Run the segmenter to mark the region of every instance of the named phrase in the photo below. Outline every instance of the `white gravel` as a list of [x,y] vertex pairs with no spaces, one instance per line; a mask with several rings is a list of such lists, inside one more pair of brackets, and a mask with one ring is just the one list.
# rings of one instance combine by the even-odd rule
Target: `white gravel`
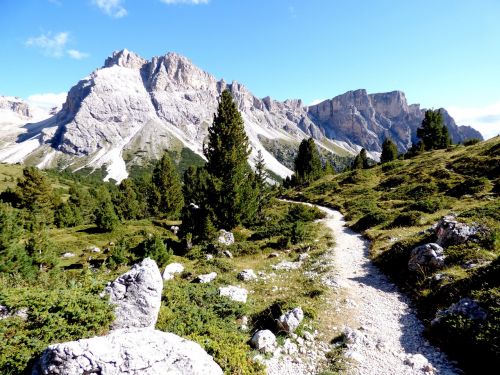
[[[447,359],[444,353],[431,345],[423,336],[423,326],[410,306],[407,298],[398,292],[397,288],[372,264],[368,257],[369,242],[360,235],[346,228],[343,216],[337,211],[317,206],[328,215],[323,221],[333,232],[336,245],[323,255],[324,261],[333,263],[332,271],[323,276],[324,284],[337,291],[339,296],[338,300],[329,301],[330,308],[338,310],[340,319],[337,323],[347,337],[347,347],[346,356],[350,359],[347,374],[360,375],[422,375],[439,374],[448,375],[461,373]],[[266,361],[268,374],[314,374],[321,370],[294,356],[282,356],[276,355],[270,360]],[[321,358],[321,348],[316,354]],[[318,341],[316,345],[326,345]]]

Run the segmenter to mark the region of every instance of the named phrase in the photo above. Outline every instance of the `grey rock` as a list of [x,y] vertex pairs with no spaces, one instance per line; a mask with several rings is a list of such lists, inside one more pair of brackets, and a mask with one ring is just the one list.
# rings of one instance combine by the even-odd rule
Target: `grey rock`
[[429,243],[417,247],[412,250],[408,264],[408,269],[415,272],[423,270],[435,270],[443,267],[445,258],[443,248],[439,245],[435,243]]
[[283,261],[279,263],[272,266],[272,269],[275,270],[284,270],[288,271],[290,270],[299,269],[301,266],[302,268],[302,262],[297,262]]
[[478,227],[470,226],[464,223],[458,222],[454,216],[445,216],[438,222],[435,231],[437,238],[437,243],[442,246],[448,246],[461,244],[466,242],[470,238],[478,233]]
[[295,331],[302,321],[304,317],[303,311],[299,306],[293,309],[280,316],[277,322],[280,329],[286,332],[290,333]]
[[0,305],[0,320],[15,317],[19,318],[23,320],[27,320],[28,318],[28,309],[24,308],[14,311],[12,311],[7,307],[3,305]]
[[233,258],[233,254],[228,250],[225,250],[221,253],[226,257],[231,259]]
[[248,294],[248,291],[244,288],[239,287],[230,285],[230,286],[223,287],[219,287],[219,293],[221,296],[225,296],[234,301],[245,303],[246,303]]
[[219,232],[218,238],[217,239],[218,243],[225,245],[230,245],[234,243],[234,237],[233,233],[227,231],[223,229],[222,228]]
[[273,252],[269,254],[268,258],[274,258],[279,257],[279,253]]
[[67,252],[63,254],[62,257],[63,258],[71,258],[75,256],[75,254],[70,252]]
[[52,345],[47,348],[36,363],[32,371],[32,375],[75,375],[90,374],[113,375],[119,374],[142,375],[172,374],[215,375],[222,374],[222,370],[206,352],[198,344],[173,334],[150,329],[134,329],[113,330],[109,335]]
[[237,279],[248,282],[253,281],[257,279],[257,275],[255,273],[252,269],[246,269],[242,271],[237,275]]
[[133,266],[130,271],[120,276],[106,287],[104,293],[108,295],[111,303],[116,305],[115,312],[116,318],[112,325],[112,329],[130,328],[134,327],[138,328],[153,327],[155,326],[161,304],[161,297],[163,285],[163,281],[159,270],[155,261],[147,257],[141,262]]
[[437,312],[436,317],[431,323],[432,324],[440,323],[441,319],[449,315],[460,315],[472,320],[477,321],[483,321],[488,317],[488,313],[479,305],[477,301],[473,300],[467,297],[461,299],[456,303],[453,304],[445,310],[441,310]]
[[184,266],[180,263],[172,263],[166,266],[162,276],[163,280],[172,280],[177,273],[182,273],[184,270]]
[[195,282],[202,283],[209,283],[213,281],[217,277],[217,273],[216,272],[212,272],[208,274],[203,274],[198,276],[195,280]]
[[178,227],[180,226],[171,226],[170,230],[171,230],[174,235],[178,235],[177,234],[180,228]]
[[275,350],[276,346],[276,338],[274,334],[269,330],[260,330],[255,332],[250,341],[251,346],[260,352],[267,353],[271,353]]

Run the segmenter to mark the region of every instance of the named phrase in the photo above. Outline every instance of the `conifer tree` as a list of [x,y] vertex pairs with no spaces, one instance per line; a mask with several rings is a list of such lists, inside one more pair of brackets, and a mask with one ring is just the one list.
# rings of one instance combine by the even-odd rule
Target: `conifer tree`
[[265,162],[261,150],[259,150],[255,162],[255,181],[257,192],[257,218],[260,219],[262,218],[264,208],[268,203],[270,199],[270,193],[269,184],[266,182],[269,176],[266,170]]
[[18,179],[16,190],[17,200],[20,207],[27,209],[30,214],[39,217],[37,220],[41,220],[49,224],[53,222],[53,211],[55,204],[55,199],[50,181],[41,171],[34,167],[28,167],[23,169],[23,176]]
[[231,229],[240,224],[251,219],[257,209],[255,191],[252,185],[253,174],[248,163],[248,158],[250,154],[250,150],[248,138],[245,132],[243,120],[230,93],[227,89],[222,92],[217,112],[214,116],[213,124],[208,131],[208,142],[204,148],[204,154],[207,159],[206,169],[212,180],[211,185],[213,190],[209,196],[209,203],[213,210],[215,223],[220,228]]
[[366,150],[363,147],[360,152],[355,158],[352,165],[352,169],[365,169],[369,167],[369,164]]
[[295,175],[298,183],[308,183],[317,179],[322,176],[322,166],[318,150],[314,141],[311,137],[310,139],[305,139],[300,143],[297,157],[295,159]]
[[162,157],[155,166],[152,177],[153,189],[153,199],[156,213],[162,216],[173,218],[177,218],[184,204],[180,179],[180,178],[168,153],[164,153]]
[[382,144],[381,163],[385,163],[397,159],[398,155],[398,152],[396,144],[389,138],[386,138]]
[[417,130],[417,135],[420,139],[426,151],[436,149],[444,148],[448,147],[451,143],[448,130],[445,124],[440,110],[426,110],[422,125]]
[[119,223],[118,215],[117,217],[108,189],[104,186],[95,191],[98,203],[97,208],[94,215],[95,217],[95,224],[97,228],[103,231],[108,232],[113,231]]

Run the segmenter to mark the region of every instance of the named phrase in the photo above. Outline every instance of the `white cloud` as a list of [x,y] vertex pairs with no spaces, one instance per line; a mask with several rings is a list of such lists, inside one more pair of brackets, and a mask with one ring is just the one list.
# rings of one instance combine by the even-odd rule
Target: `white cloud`
[[89,57],[89,53],[85,53],[75,49],[70,49],[66,51],[69,57],[70,57],[73,59],[80,60]]
[[39,107],[45,109],[52,109],[53,107],[57,107],[61,105],[66,101],[67,93],[63,92],[61,93],[49,93],[35,94],[31,95],[26,99],[28,103],[36,107]]
[[328,99],[315,99],[311,101],[308,105],[309,106],[317,105],[318,104]]
[[500,134],[500,101],[490,105],[474,107],[447,106],[446,109],[459,125],[469,125],[481,132],[484,138],[488,139]]
[[169,5],[174,4],[184,4],[193,5],[208,4],[210,0],[159,0],[162,2]]
[[61,32],[54,35],[50,32],[36,37],[30,37],[25,43],[26,46],[40,49],[44,55],[50,57],[59,58],[63,56],[65,47],[69,39],[69,32]]
[[93,4],[94,4],[102,11],[107,15],[115,18],[119,18],[123,17],[127,15],[127,11],[122,5],[122,0],[93,0]]

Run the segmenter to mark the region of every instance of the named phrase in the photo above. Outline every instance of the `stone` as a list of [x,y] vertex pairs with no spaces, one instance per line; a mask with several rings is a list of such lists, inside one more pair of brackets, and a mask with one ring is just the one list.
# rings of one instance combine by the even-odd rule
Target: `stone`
[[304,261],[310,257],[308,253],[304,253],[300,254],[298,259],[299,259],[300,262]]
[[240,328],[242,331],[246,331],[248,330],[248,326],[249,320],[248,316],[245,315],[240,318]]
[[478,303],[478,302],[470,298],[466,297],[461,299],[457,302],[453,304],[445,310],[439,310],[436,315],[436,319],[432,320],[431,324],[435,324],[440,323],[441,319],[449,315],[461,315],[465,317],[474,321],[483,321],[488,317],[488,313]]
[[74,375],[89,374],[112,375],[120,374],[139,375],[178,374],[207,375],[222,375],[222,370],[215,362],[197,343],[187,340],[173,334],[151,329],[144,329],[133,328],[116,330],[105,336],[86,339],[51,345],[43,352],[35,364],[31,375]]
[[311,332],[307,331],[304,331],[303,336],[306,341],[310,341],[310,342],[314,341],[314,336]]
[[211,254],[206,254],[206,260],[213,260],[214,258],[215,257]]
[[435,232],[437,239],[436,243],[442,246],[449,246],[461,244],[466,242],[472,237],[478,233],[478,227],[470,226],[464,223],[458,222],[454,216],[450,215],[444,217],[440,220],[438,222],[435,229]]
[[257,279],[257,275],[255,273],[252,269],[246,269],[242,271],[237,275],[238,280],[247,281],[245,282],[253,281]]
[[283,351],[287,354],[289,355],[293,355],[297,353],[298,352],[298,348],[296,344],[291,341],[290,338],[286,338],[283,344]]
[[230,285],[230,286],[223,287],[219,287],[219,293],[221,296],[225,296],[234,301],[245,303],[246,303],[248,294],[248,292],[246,289],[239,287]]
[[70,252],[67,252],[63,254],[62,257],[63,258],[71,258],[75,256],[75,254]]
[[299,306],[293,309],[280,316],[277,322],[279,328],[284,331],[290,333],[295,331],[302,321],[304,317],[303,311]]
[[209,283],[213,281],[217,277],[217,273],[216,272],[212,272],[208,274],[203,274],[198,276],[195,280],[195,282],[202,283]]
[[444,264],[445,257],[443,249],[441,246],[435,243],[429,243],[417,247],[412,250],[408,264],[408,269],[415,272],[423,270],[434,270],[442,268]]
[[409,354],[405,360],[404,359],[404,364],[405,364],[415,369],[420,370],[421,370],[428,367],[429,363],[426,357],[425,357],[421,354]]
[[251,346],[257,350],[264,353],[270,353],[274,352],[276,345],[276,338],[274,334],[269,330],[259,330],[255,332],[250,341]]
[[112,329],[131,328],[151,328],[155,326],[161,304],[161,297],[163,286],[163,282],[161,274],[155,261],[149,258],[147,258],[135,265],[127,272],[119,277],[105,288],[104,294],[109,295],[110,303],[116,305],[115,312],[116,318],[112,325]]
[[28,312],[27,308],[23,308],[15,311],[12,311],[7,307],[3,305],[0,305],[0,320],[15,317],[19,318],[23,320],[27,320],[28,318]]
[[223,229],[222,228],[219,232],[219,234],[217,240],[218,243],[224,245],[231,245],[235,242],[233,233],[227,231]]
[[273,252],[269,254],[268,257],[269,258],[274,258],[279,257],[279,253]]
[[163,280],[171,280],[173,279],[175,274],[184,272],[184,266],[180,263],[172,263],[166,266],[162,276]]
[[171,232],[175,235],[177,235],[178,232],[180,228],[178,227],[180,226],[171,226],[170,228]]
[[233,254],[228,250],[225,250],[221,253],[228,258],[232,259],[233,258]]
[[279,263],[272,266],[272,269],[275,270],[283,270],[287,271],[291,270],[298,269],[302,266],[302,263],[300,262],[293,262],[287,261],[283,261]]

